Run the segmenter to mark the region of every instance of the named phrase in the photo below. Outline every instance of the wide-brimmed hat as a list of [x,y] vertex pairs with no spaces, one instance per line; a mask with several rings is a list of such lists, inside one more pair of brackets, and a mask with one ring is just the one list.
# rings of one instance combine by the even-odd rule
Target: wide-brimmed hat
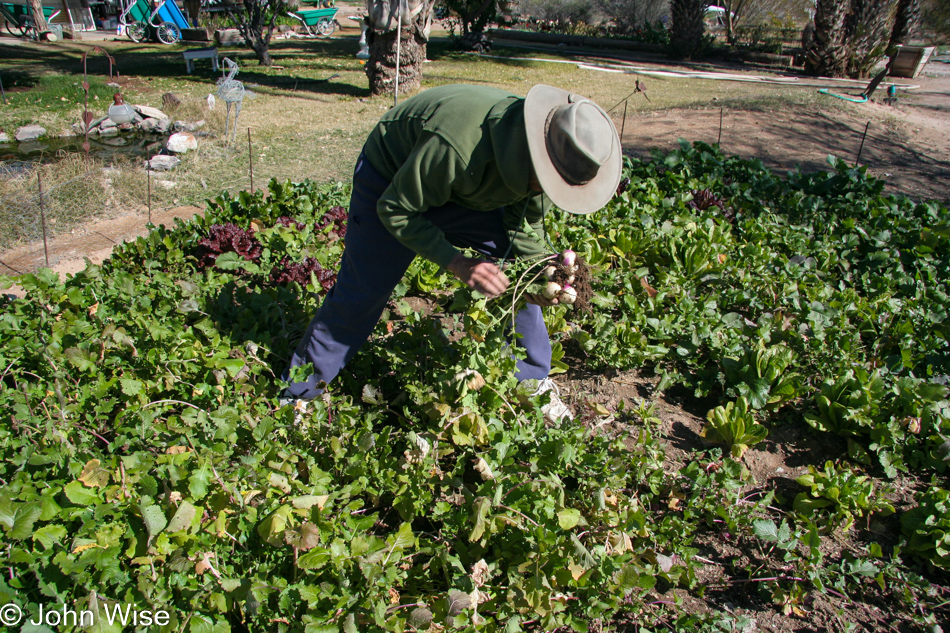
[[603,207],[616,192],[621,176],[622,158],[619,136],[609,116],[600,106],[586,98],[555,87],[539,84],[530,89],[525,101],[524,113],[529,151],[537,179],[542,189],[558,207],[575,214],[589,214]]

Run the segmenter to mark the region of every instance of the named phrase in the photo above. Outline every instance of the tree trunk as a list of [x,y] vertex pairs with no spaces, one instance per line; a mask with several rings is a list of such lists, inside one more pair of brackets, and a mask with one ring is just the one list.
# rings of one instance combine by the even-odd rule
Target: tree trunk
[[33,21],[38,33],[42,33],[49,30],[43,10],[41,0],[29,0]]
[[846,74],[849,52],[846,41],[846,21],[851,5],[851,0],[818,0],[814,19],[815,25],[814,46],[806,53],[805,70],[806,74],[836,77],[842,77]]
[[911,38],[915,36],[922,20],[920,0],[899,0],[896,12],[895,20],[888,46],[888,50],[892,52],[897,45],[908,44]]
[[846,22],[846,40],[850,49],[848,57],[848,76],[855,78],[863,78],[868,77],[873,66],[884,57],[890,33],[890,22],[895,5],[894,0],[852,0],[852,10]]
[[[436,0],[403,0],[402,11],[399,7],[399,0],[367,0],[367,41],[370,55],[365,67],[371,93],[375,95],[395,93],[396,87],[396,74],[397,54],[399,62],[399,95],[414,92],[421,87],[423,62],[426,58],[426,46],[432,19],[432,8]],[[402,24],[397,52],[397,22],[395,15],[407,10],[408,15],[401,20]]]
[[[371,93],[375,95],[384,94],[394,94],[396,86],[397,32],[393,30],[382,33],[367,31],[367,40],[370,51],[370,57],[365,67],[365,71],[369,80]],[[403,27],[400,41],[399,60],[399,95],[415,92],[421,87],[423,63],[426,57],[426,41],[414,27]]]
[[259,39],[253,39],[249,42],[261,66],[271,66],[273,62],[269,53],[269,43],[263,41],[263,37]]
[[670,38],[671,56],[682,59],[691,59],[699,54],[703,45],[704,21],[705,12],[709,4],[708,0],[671,0],[671,13],[672,21]]

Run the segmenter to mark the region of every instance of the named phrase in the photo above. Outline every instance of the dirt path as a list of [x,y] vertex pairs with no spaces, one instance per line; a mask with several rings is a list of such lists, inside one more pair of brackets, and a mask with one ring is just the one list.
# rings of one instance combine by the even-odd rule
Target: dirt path
[[[70,232],[48,240],[47,247],[40,241],[17,247],[0,253],[0,274],[12,274],[32,272],[46,265],[48,248],[49,268],[62,276],[75,274],[85,268],[87,259],[94,264],[99,264],[109,257],[116,244],[132,240],[148,234],[148,216],[142,213],[134,213],[112,218],[92,221]],[[152,224],[172,226],[175,218],[189,219],[202,210],[193,206],[182,206],[152,214]],[[21,296],[20,290],[16,286],[3,292]]]
[[[832,154],[853,164],[861,149],[860,164],[868,167],[869,173],[886,181],[886,192],[950,202],[950,64],[930,65],[936,67],[925,76],[914,79],[921,87],[892,107],[878,102],[870,102],[846,109],[793,107],[771,110],[723,110],[721,147],[725,153],[762,160],[767,167],[782,172],[799,168],[803,171],[827,170],[827,155]],[[720,112],[718,108],[644,112],[639,121],[628,119],[623,140],[624,149],[635,156],[647,157],[651,148],[668,151],[678,146],[678,138],[715,144],[719,135]],[[861,138],[869,121],[867,138],[862,151]],[[875,96],[881,100],[885,94],[878,92]]]

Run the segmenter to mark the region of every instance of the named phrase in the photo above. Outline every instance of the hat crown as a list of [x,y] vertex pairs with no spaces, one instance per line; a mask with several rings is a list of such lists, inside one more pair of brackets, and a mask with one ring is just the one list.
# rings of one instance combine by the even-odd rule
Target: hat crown
[[612,153],[613,126],[599,107],[588,100],[571,95],[571,102],[552,109],[548,116],[545,134],[546,149],[555,167],[564,180],[573,185],[583,185],[594,179],[602,166],[608,162]]

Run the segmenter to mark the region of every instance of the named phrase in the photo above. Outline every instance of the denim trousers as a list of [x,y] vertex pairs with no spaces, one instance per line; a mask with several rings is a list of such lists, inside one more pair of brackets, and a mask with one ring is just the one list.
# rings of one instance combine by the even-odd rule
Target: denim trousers
[[[304,381],[290,384],[285,394],[291,397],[311,400],[322,392],[321,383],[329,383],[359,350],[370,336],[394,290],[417,254],[398,241],[381,222],[377,213],[377,202],[390,183],[361,155],[355,168],[344,250],[335,286],[329,291],[293,355],[283,379],[288,380],[290,369],[311,362],[314,372]],[[450,243],[459,248],[469,248],[489,257],[502,258],[509,250],[509,235],[503,224],[503,210],[477,211],[450,203],[426,210],[424,216],[443,232]],[[518,360],[516,379],[545,379],[550,372],[552,349],[539,306],[529,304],[515,316],[515,331],[522,336],[515,343],[526,351],[526,358]]]

